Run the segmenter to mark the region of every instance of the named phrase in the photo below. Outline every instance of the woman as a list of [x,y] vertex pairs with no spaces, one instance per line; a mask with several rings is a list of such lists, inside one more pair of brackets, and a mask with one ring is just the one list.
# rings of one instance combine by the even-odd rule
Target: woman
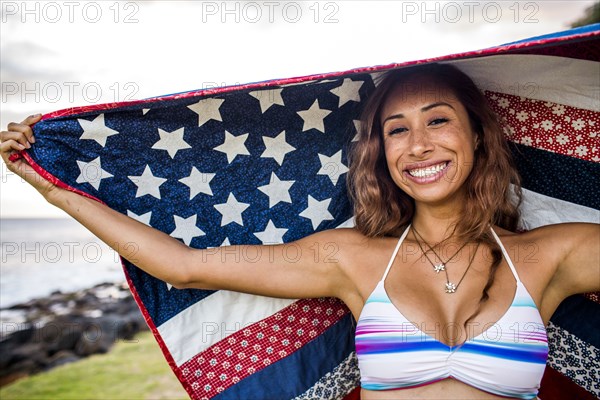
[[[11,154],[30,147],[35,141],[30,127],[41,117],[28,117],[22,124],[11,123],[1,135],[1,154],[9,168],[35,187],[50,203],[66,211],[114,249],[122,249],[121,255],[152,275],[179,288],[223,289],[288,298],[337,297],[345,302],[357,321],[356,340],[363,399],[452,398],[536,398],[548,351],[544,326],[562,300],[571,294],[600,290],[600,253],[595,238],[600,239],[600,226],[593,224],[563,224],[538,228],[526,233],[515,234],[519,190],[511,191],[511,183],[518,185],[518,176],[511,166],[508,149],[493,113],[471,80],[452,66],[433,65],[410,68],[388,73],[371,96],[364,110],[361,136],[352,156],[349,184],[355,207],[356,228],[319,232],[293,243],[273,246],[258,260],[221,265],[221,252],[192,249],[165,234],[136,221],[97,202],[49,184],[22,160],[9,161]],[[337,245],[336,260],[314,258],[316,242],[325,251],[332,242]],[[302,249],[300,259],[292,262],[284,256],[289,245]],[[126,243],[136,241],[136,252],[128,253]]]

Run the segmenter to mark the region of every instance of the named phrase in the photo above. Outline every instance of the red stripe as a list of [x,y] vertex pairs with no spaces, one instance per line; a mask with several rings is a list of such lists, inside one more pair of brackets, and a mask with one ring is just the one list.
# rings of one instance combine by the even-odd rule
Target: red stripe
[[358,386],[345,396],[343,400],[360,400],[360,393],[361,389],[360,386]]
[[301,299],[271,316],[249,326],[243,327],[189,360],[179,367],[185,381],[192,389],[191,397],[195,399],[211,398],[233,385],[253,374],[290,355],[323,333],[350,311],[342,302],[333,298]]
[[540,48],[528,49],[513,52],[513,54],[535,54],[577,59],[593,61],[600,61],[600,48],[596,41],[584,41],[582,42],[572,42],[559,45]]
[[594,400],[596,397],[574,382],[567,377],[547,365],[541,384],[541,387],[538,396],[541,400]]
[[[600,161],[600,112],[582,109],[565,105],[522,97],[498,92],[486,91],[486,96],[491,107],[498,115],[503,124],[507,139],[520,144],[588,161]],[[533,86],[530,90],[536,90]]]

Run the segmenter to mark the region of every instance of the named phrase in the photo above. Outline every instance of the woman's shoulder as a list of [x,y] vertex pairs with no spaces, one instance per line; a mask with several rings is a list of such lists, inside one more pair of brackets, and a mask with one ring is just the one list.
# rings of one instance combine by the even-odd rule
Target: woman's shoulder
[[550,278],[556,273],[557,269],[566,256],[576,248],[581,248],[582,243],[589,242],[590,238],[599,237],[600,224],[574,222],[570,223],[550,224],[522,232],[513,232],[497,227],[493,227],[514,264],[525,273],[534,273],[538,275],[545,274]]
[[566,297],[576,293],[582,293],[599,290],[600,284],[598,269],[600,262],[600,254],[598,244],[600,240],[600,224],[575,222],[569,223],[553,224],[539,227],[520,234],[504,231],[505,235],[501,237],[509,251],[510,256],[518,271],[520,277],[529,291],[537,299],[542,314],[546,319],[550,317],[560,302]]
[[580,222],[571,222],[567,223],[562,223],[545,225],[524,231],[514,232],[495,226],[494,230],[502,240],[521,245],[531,244],[553,246],[559,243],[567,242],[577,237],[596,230],[600,227],[600,224]]
[[368,265],[379,264],[380,260],[388,258],[398,240],[398,237],[373,237],[367,236],[361,232],[356,228],[353,227],[349,228],[340,228],[323,231],[314,234],[304,239],[314,242],[326,243],[329,249],[335,249],[337,257],[342,267],[353,269],[359,265],[362,271]]
[[317,239],[322,239],[333,242],[348,249],[358,249],[363,251],[371,249],[376,250],[389,247],[390,243],[396,243],[399,238],[390,236],[377,236],[375,237],[367,236],[358,229],[354,227],[350,227],[348,228],[339,228],[327,230],[310,235],[310,238]]
[[335,240],[341,242],[346,242],[350,244],[360,244],[365,242],[369,240],[370,238],[361,233],[357,228],[353,227],[349,227],[345,228],[340,228],[330,229],[318,232],[309,236],[314,237],[325,238]]
[[338,263],[340,270],[351,284],[347,286],[341,298],[346,302],[352,310],[360,309],[376,284],[377,280],[381,277],[400,237],[386,236],[369,237],[365,235],[356,228],[339,228],[320,232],[319,239],[332,244],[330,248],[336,251],[335,258]]

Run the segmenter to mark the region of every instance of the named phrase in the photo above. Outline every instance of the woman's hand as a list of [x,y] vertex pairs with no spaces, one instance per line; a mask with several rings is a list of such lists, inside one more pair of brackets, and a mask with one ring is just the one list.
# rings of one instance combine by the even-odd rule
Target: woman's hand
[[10,161],[10,157],[14,154],[31,147],[35,140],[31,126],[41,119],[41,113],[27,117],[22,123],[16,123],[12,122],[8,124],[7,131],[0,132],[0,152],[1,156],[9,170],[13,172],[30,184],[44,196],[48,200],[51,193],[55,192],[57,187],[41,176],[22,158]]

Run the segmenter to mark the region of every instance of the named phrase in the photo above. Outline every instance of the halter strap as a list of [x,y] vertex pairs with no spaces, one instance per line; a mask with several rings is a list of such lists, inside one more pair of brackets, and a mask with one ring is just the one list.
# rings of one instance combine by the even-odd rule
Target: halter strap
[[[497,235],[492,227],[490,225],[490,229],[503,254],[504,257],[511,270],[511,271],[517,282],[521,282],[512,261],[507,252],[503,244]],[[411,225],[409,225],[399,239],[397,244],[390,259],[381,281],[385,280],[401,246],[410,229]]]
[[403,241],[407,235],[410,229],[411,225],[409,223],[409,225],[399,239],[398,242],[390,259],[387,267],[381,280],[381,282],[385,280],[392,265]]
[[513,274],[517,282],[521,282],[515,268],[505,248],[497,235],[491,225],[490,224],[490,229],[495,239],[502,251],[503,255]]

